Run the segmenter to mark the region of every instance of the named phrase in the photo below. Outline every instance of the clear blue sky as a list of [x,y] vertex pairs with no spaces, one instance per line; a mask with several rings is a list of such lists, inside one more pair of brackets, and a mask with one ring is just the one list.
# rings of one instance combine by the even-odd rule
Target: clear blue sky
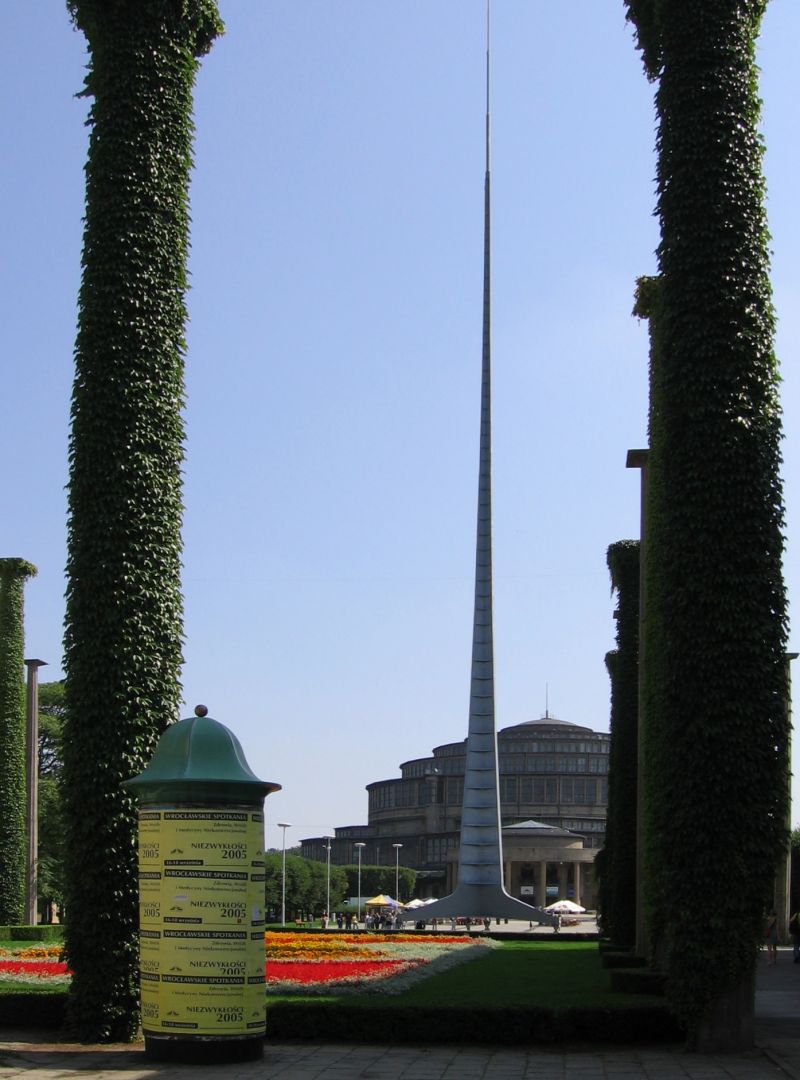
[[[367,820],[366,783],[397,775],[398,764],[466,734],[477,471],[482,269],[484,0],[221,0],[227,32],[203,62],[197,79],[187,403],[184,716],[200,701],[239,735],[254,771],[285,788],[267,801],[268,819],[293,822],[288,842]],[[603,659],[615,635],[605,553],[609,542],[638,535],[639,476],[625,469],[626,450],[646,444],[647,335],[631,313],[635,278],[654,271],[654,104],[619,0],[542,3],[496,0],[493,9],[493,104],[495,613],[498,727],[519,723],[549,712],[565,720],[607,730],[609,687]],[[44,677],[60,677],[64,582],[66,449],[80,259],[87,102],[78,98],[85,60],[82,36],[71,28],[62,0],[12,0],[4,5],[0,89],[4,149],[1,288],[4,365],[0,417],[3,468],[0,555],[23,556],[40,568],[26,592],[26,651],[51,662]],[[800,509],[797,66],[800,3],[771,0],[760,48],[779,354],[784,376],[787,579],[792,603],[798,595],[797,542]]]

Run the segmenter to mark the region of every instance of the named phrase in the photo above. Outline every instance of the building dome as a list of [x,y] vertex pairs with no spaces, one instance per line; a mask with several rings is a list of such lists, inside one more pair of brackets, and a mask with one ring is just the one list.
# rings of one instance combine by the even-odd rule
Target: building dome
[[[497,735],[500,809],[504,848],[508,850],[510,879],[505,885],[513,895],[527,897],[534,888],[541,892],[541,865],[590,863],[605,840],[609,734],[548,715],[501,729]],[[444,895],[452,885],[459,852],[459,835],[464,788],[466,740],[436,746],[430,755],[402,762],[399,777],[368,783],[368,824],[336,828],[332,844],[331,861],[341,864],[355,863],[354,843],[365,843],[361,856],[367,864],[386,864],[394,858],[393,844],[402,844],[402,865],[417,869],[421,895],[426,881],[432,895]],[[302,852],[307,858],[326,858],[325,838],[302,840]],[[563,841],[565,855],[553,854]],[[549,858],[541,854],[542,844]],[[554,886],[548,879],[547,891]]]
[[572,733],[576,734],[585,733],[594,734],[590,728],[585,727],[547,715],[547,716],[501,729],[497,735],[500,736],[511,733],[517,733],[521,734],[528,731],[532,734],[542,735],[546,730],[551,730],[567,737]]

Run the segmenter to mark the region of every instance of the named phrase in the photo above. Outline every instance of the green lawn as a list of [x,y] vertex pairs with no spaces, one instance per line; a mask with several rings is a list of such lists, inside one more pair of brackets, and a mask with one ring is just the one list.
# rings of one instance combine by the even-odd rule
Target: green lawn
[[63,943],[57,941],[45,942],[39,941],[11,940],[0,940],[0,954],[4,953],[9,954],[6,958],[10,958],[10,955],[17,953],[25,949],[32,948],[49,948]]
[[300,1030],[318,1039],[362,1041],[520,1044],[670,1042],[682,1037],[663,997],[611,991],[609,972],[601,966],[596,942],[504,942],[484,955],[442,973],[429,976],[398,995],[379,993],[318,997],[268,998],[267,1029],[269,1039],[295,1038]]
[[[544,1007],[556,1009],[579,1006],[616,1006],[630,1004],[635,1000],[632,995],[611,991],[608,971],[602,967],[596,942],[560,942],[556,944],[533,942],[504,942],[485,955],[437,975],[422,980],[391,1000],[403,1005],[441,1006],[445,1004],[453,1006]],[[386,998],[378,995],[360,995],[348,999],[352,1002],[367,1003]]]
[[43,979],[39,982],[30,982],[0,981],[0,996],[25,994],[58,995],[66,995],[67,989],[64,985],[53,986],[47,979]]

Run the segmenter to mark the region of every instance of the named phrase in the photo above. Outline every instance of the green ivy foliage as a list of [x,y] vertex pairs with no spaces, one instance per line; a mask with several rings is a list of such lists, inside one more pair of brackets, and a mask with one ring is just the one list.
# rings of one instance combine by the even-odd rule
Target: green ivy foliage
[[68,1025],[80,1038],[100,1041],[132,1038],[138,1023],[136,825],[132,801],[119,784],[144,768],[164,727],[177,718],[182,631],[181,558],[185,295],[189,224],[188,193],[192,137],[192,89],[199,60],[222,28],[214,1],[206,0],[69,0],[68,11],[87,39],[90,58],[84,94],[92,98],[86,181],[86,206],[70,449],[67,613],[65,635],[66,705],[63,772],[67,821],[66,946],[74,976],[68,1007]]
[[666,972],[672,1005],[698,1041],[706,1040],[716,1001],[751,979],[760,942],[764,909],[771,904],[775,869],[786,843],[788,729],[785,596],[781,570],[783,511],[779,474],[781,429],[768,260],[754,46],[766,0],[650,0],[630,1],[627,10],[636,27],[648,74],[657,78],[658,147],[659,282],[644,288],[641,312],[651,318],[651,400],[647,506],[645,728],[647,771],[647,895],[651,937]]
[[25,580],[38,572],[34,566],[20,558],[2,558],[0,562],[0,924],[20,923],[24,920],[26,892],[26,720],[24,671],[23,594]]
[[607,654],[606,661],[611,681],[611,707],[608,797],[605,854],[601,862],[602,919],[604,931],[617,946],[634,947],[636,937],[637,851],[637,784],[639,664],[639,586],[640,542],[632,540],[623,540],[611,545],[606,555],[613,589],[617,593],[616,630],[616,649]]
[[641,50],[645,69],[649,78],[654,79],[659,75],[662,54],[661,49],[660,32],[661,0],[625,0],[628,21],[635,27],[637,46]]

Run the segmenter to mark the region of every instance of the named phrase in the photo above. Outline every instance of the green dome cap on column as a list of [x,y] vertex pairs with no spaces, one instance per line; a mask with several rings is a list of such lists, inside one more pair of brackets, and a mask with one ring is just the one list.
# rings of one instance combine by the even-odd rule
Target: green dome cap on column
[[140,775],[123,782],[123,786],[135,793],[142,805],[159,803],[232,804],[259,802],[269,794],[281,789],[281,785],[260,780],[250,769],[239,741],[227,727],[206,715],[208,709],[198,705],[196,715],[169,726],[163,733],[150,762]]

